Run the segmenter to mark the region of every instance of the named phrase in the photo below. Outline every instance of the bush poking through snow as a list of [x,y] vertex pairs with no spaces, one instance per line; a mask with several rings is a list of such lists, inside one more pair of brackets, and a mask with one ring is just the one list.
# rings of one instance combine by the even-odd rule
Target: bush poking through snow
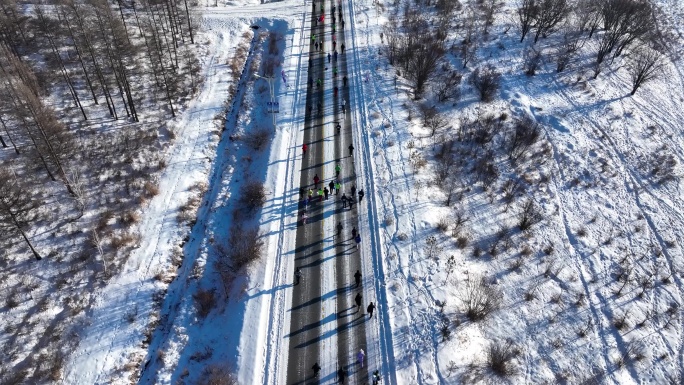
[[678,164],[677,158],[673,155],[667,147],[665,147],[648,157],[641,165],[645,177],[650,179],[654,184],[659,185],[667,183],[671,181],[675,181],[679,179]]
[[150,198],[159,195],[160,191],[158,185],[152,182],[149,181],[144,184],[144,187],[145,195]]
[[199,362],[204,361],[212,357],[213,353],[213,349],[209,346],[205,346],[204,350],[199,351],[199,350],[192,354],[190,358],[190,360]]
[[542,52],[538,51],[532,48],[524,53],[524,71],[525,75],[530,76],[535,76],[541,64],[542,60]]
[[225,367],[227,365],[214,364],[205,368],[202,374],[201,378],[199,382],[200,385],[239,385],[236,377],[229,369]]
[[509,159],[514,163],[524,158],[531,150],[540,138],[542,129],[540,124],[535,120],[527,116],[526,116],[516,121],[511,130],[508,140],[508,151]]
[[227,249],[223,251],[224,256],[221,259],[228,257],[231,268],[233,272],[237,272],[246,267],[252,262],[258,259],[261,255],[264,243],[259,234],[258,228],[245,229],[241,226],[234,226],[231,230],[228,242]]
[[481,101],[486,102],[491,102],[495,97],[500,87],[501,75],[493,66],[489,65],[481,68],[477,68],[472,75],[471,81],[474,87],[479,93]]
[[522,204],[521,208],[522,210],[518,216],[518,226],[521,231],[526,231],[536,224],[542,221],[543,217],[538,208],[532,199],[528,199]]
[[426,258],[435,258],[441,253],[442,249],[438,244],[438,242],[437,238],[433,236],[429,236],[426,240],[426,244],[424,247]]
[[521,258],[517,258],[511,262],[509,266],[509,270],[512,271],[517,271],[523,266],[524,262],[525,261]]
[[646,358],[646,350],[642,343],[637,342],[631,343],[626,351],[620,355],[616,357],[614,363],[617,369],[621,369],[627,365],[630,365],[642,361]]
[[19,302],[13,297],[11,297],[7,299],[5,305],[8,309],[12,309],[17,307],[19,306]]
[[487,348],[485,362],[480,364],[471,364],[466,373],[464,380],[465,383],[476,383],[493,384],[510,383],[512,378],[519,372],[515,359],[519,355],[519,351],[511,339],[504,341],[492,341]]
[[487,364],[494,374],[500,377],[508,377],[516,374],[516,368],[513,361],[518,352],[511,340],[504,341],[504,343],[496,342],[491,343],[487,352]]
[[582,338],[586,337],[591,331],[592,329],[592,322],[590,318],[585,325],[577,331],[577,335]]
[[265,204],[266,200],[266,192],[263,183],[258,181],[252,180],[245,182],[241,189],[240,203],[247,211],[252,212],[260,208]]
[[209,290],[199,289],[193,296],[198,316],[203,319],[208,315],[211,310],[215,307],[216,303],[215,293],[213,289]]
[[445,216],[444,216],[439,219],[436,226],[436,228],[442,232],[447,232],[451,224],[449,217]]
[[456,244],[459,249],[463,249],[466,248],[469,242],[469,236],[466,234],[461,234],[463,235],[459,235],[456,239]]
[[439,323],[439,328],[440,334],[442,337],[442,342],[445,342],[451,339],[451,322],[446,316],[442,315],[442,318]]
[[264,149],[269,142],[271,135],[271,130],[265,127],[258,127],[247,134],[244,138],[245,143],[254,150],[259,151]]
[[626,312],[621,315],[615,317],[613,321],[613,325],[617,330],[621,330],[625,329],[628,325],[627,318],[628,316],[628,312]]
[[474,322],[479,321],[484,319],[492,313],[500,308],[503,298],[501,291],[497,288],[487,283],[483,277],[472,276],[465,284],[459,295],[461,301],[464,307],[464,312],[468,319]]
[[191,195],[184,205],[181,206],[179,210],[178,221],[181,222],[192,221],[195,219],[197,211],[201,202],[201,197],[197,195]]

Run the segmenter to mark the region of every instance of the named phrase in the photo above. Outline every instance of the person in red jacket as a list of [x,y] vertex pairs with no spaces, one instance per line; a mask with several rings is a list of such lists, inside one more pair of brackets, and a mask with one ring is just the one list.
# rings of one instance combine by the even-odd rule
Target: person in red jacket
[[308,148],[307,144],[305,142],[302,146],[303,155],[305,155]]
[[313,179],[314,184],[317,188],[317,186],[320,180],[317,174],[316,173]]

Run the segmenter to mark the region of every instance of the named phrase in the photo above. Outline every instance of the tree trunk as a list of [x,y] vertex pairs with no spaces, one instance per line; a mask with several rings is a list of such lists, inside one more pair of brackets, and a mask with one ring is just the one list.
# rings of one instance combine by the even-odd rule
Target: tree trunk
[[188,22],[189,33],[191,42],[191,44],[194,44],[194,41],[192,27],[187,0],[183,0],[184,2],[185,9]]
[[[7,77],[6,81],[9,87],[13,94],[11,98],[18,115],[29,138],[33,144],[39,157],[49,176],[52,181],[56,181],[57,180],[52,173],[33,135],[30,130],[28,123],[24,115],[21,111],[20,105],[17,103],[21,101],[17,92],[15,88],[11,83]],[[6,76],[8,75],[4,70],[4,68],[0,66],[0,69],[2,69]]]
[[85,120],[87,120],[87,116],[82,105],[66,68],[64,64],[58,49],[53,39],[46,22],[42,11],[39,6],[35,9],[37,15],[40,20],[41,24],[40,26],[51,47],[51,49],[58,61],[62,75],[69,89],[76,104],[80,109],[83,115]]
[[113,53],[112,55],[110,44],[107,38],[107,34],[104,29],[104,24],[100,14],[96,12],[99,24],[100,30],[101,35],[105,46],[105,50],[107,58],[108,59],[111,71],[115,78],[119,92],[127,114],[130,117],[128,106],[121,84],[119,77],[117,68],[113,59]]
[[[99,103],[95,93],[94,88],[91,81],[85,66],[84,61],[77,43],[75,36],[71,27],[68,19],[68,15],[63,14],[64,21],[66,25],[74,47],[78,57],[88,86],[91,92],[95,105],[99,105]],[[60,13],[58,11],[58,16]]]
[[[2,125],[6,133],[8,138],[12,145],[16,153],[16,154],[20,154],[20,152],[12,138],[12,137],[3,119],[2,120],[2,116],[0,113],[0,122]],[[3,144],[6,148],[8,146],[4,145],[4,141]]]
[[31,243],[24,231],[19,227],[17,227],[22,236],[23,237],[34,256],[36,260],[40,261],[42,258],[40,254],[37,251]]
[[133,2],[133,12],[137,23],[139,28],[140,33],[144,40],[145,46],[147,51],[147,55],[150,61],[150,65],[152,66],[152,73],[155,79],[158,88],[162,88],[157,73],[154,69],[154,64],[149,43],[146,34],[145,34],[139,19],[135,5],[135,2]]

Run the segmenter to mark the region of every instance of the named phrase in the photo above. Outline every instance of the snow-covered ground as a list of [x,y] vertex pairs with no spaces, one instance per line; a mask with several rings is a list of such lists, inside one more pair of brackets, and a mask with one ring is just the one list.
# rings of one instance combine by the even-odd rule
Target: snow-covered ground
[[[466,83],[461,101],[452,108],[450,103],[438,107],[450,115],[455,130],[463,117],[472,120],[481,114],[508,115],[508,119],[529,116],[544,125],[544,138],[537,150],[543,154],[515,169],[500,153],[496,160],[501,176],[490,192],[484,191],[464,167],[460,185],[460,197],[453,208],[444,206],[445,194],[437,186],[429,130],[421,128],[415,108],[410,120],[405,107],[413,104],[402,90],[394,94],[394,72],[378,51],[381,16],[373,8],[358,2],[359,18],[370,26],[365,30],[359,28],[367,46],[359,44],[366,72],[373,74],[370,83],[363,89],[370,122],[363,130],[371,145],[380,228],[388,303],[380,311],[389,310],[398,382],[407,384],[460,383],[475,372],[469,364],[483,364],[487,345],[510,339],[516,346],[517,375],[510,378],[513,383],[579,383],[592,377],[614,384],[681,382],[682,358],[681,300],[682,249],[680,181],[662,185],[654,184],[643,164],[655,154],[667,150],[681,165],[682,81],[676,63],[668,65],[666,74],[631,97],[625,68],[604,73],[596,80],[588,80],[590,70],[580,61],[564,74],[556,74],[552,62],[547,62],[536,77],[524,76],[521,49],[514,27],[506,34],[511,14],[497,18],[489,42],[481,48],[477,64],[490,62],[503,72],[503,85],[498,100],[490,105],[480,105]],[[472,277],[484,277],[503,292],[503,305],[486,322],[472,323],[462,315],[463,289]],[[501,189],[506,179],[524,179],[528,186],[517,202],[531,197],[542,209],[545,220],[526,235],[517,230],[518,203],[506,211]],[[461,211],[469,218],[460,234],[468,234],[469,246],[459,249],[450,235],[456,211]],[[428,167],[418,170],[411,166],[410,155],[415,152],[428,158]],[[617,279],[622,265],[630,272],[627,291],[615,295],[624,282]],[[431,259],[426,247],[431,236],[435,237],[439,249]],[[444,342],[441,329],[447,319],[452,331],[450,340]],[[457,268],[447,277],[447,260],[453,255]],[[444,233],[436,229],[443,217],[450,226]],[[502,230],[506,231],[494,253],[489,252]],[[466,161],[477,152],[461,145]],[[587,62],[593,47],[589,45],[582,54]],[[474,248],[482,250],[481,256],[474,256]]]
[[[593,375],[610,384],[681,383],[684,364],[682,324],[683,214],[679,180],[661,185],[654,183],[645,162],[656,154],[671,153],[680,166],[684,156],[682,140],[684,88],[678,58],[667,67],[667,75],[641,88],[634,97],[629,97],[626,71],[617,65],[594,80],[582,60],[589,60],[592,44],[585,45],[585,57],[563,74],[555,74],[553,62],[546,62],[534,78],[522,74],[522,48],[514,28],[504,32],[511,19],[510,7],[496,21],[489,39],[471,68],[489,61],[503,71],[503,86],[494,104],[479,104],[473,90],[464,82],[461,101],[439,105],[458,129],[460,122],[490,113],[510,120],[527,115],[544,125],[543,137],[534,158],[515,167],[501,154],[496,155],[500,178],[488,192],[473,180],[465,165],[459,178],[459,197],[451,207],[444,205],[445,193],[436,185],[434,146],[401,77],[395,90],[395,72],[381,53],[380,30],[391,6],[363,0],[353,2],[354,48],[351,54],[355,140],[364,160],[360,173],[369,199],[362,214],[362,232],[371,235],[363,251],[366,274],[375,269],[368,299],[379,298],[378,319],[368,329],[383,368],[385,383],[412,384],[458,384],[475,371],[470,364],[483,362],[488,345],[509,339],[517,346],[515,383],[580,383]],[[177,140],[168,151],[168,167],[160,179],[160,195],[151,200],[140,225],[142,243],[123,270],[99,297],[78,349],[67,361],[65,383],[91,384],[124,383],[127,363],[138,361],[143,368],[142,383],[195,383],[206,365],[231,365],[241,383],[280,384],[285,379],[289,292],[296,220],[287,207],[294,201],[299,177],[296,158],[306,85],[306,15],[309,5],[296,1],[270,3],[244,2],[206,8],[202,19],[204,84],[197,98],[175,124]],[[214,119],[228,96],[228,58],[253,23],[278,35],[282,62],[275,72],[284,71],[289,87],[279,78],[276,87],[281,111],[269,151],[255,152],[225,137],[219,144]],[[248,277],[236,279],[233,289],[205,319],[197,318],[192,294],[221,284],[211,262],[233,221],[234,196],[247,176],[265,182],[269,197],[258,221],[266,244],[264,258],[250,268]],[[470,322],[462,313],[463,288],[476,277],[483,277],[503,293],[502,307],[483,322]],[[238,94],[245,96],[233,134],[271,124],[262,107],[269,89],[263,80],[245,79]],[[186,244],[174,214],[198,181],[207,181],[209,189]],[[184,262],[162,305],[161,315],[151,314],[153,294],[166,285],[154,280],[157,271],[168,267],[179,245],[184,245]],[[545,219],[525,234],[515,228],[521,203],[530,198],[541,208]],[[469,243],[460,248],[451,235],[454,223],[443,233],[436,228],[442,217],[452,221],[459,210],[469,219],[460,233]],[[525,190],[506,211],[501,188],[507,179],[524,180]],[[682,4],[665,0],[673,27],[681,29]],[[140,347],[149,321],[160,319],[148,350]],[[253,59],[259,65],[268,50],[263,40],[253,43]],[[478,150],[463,142],[456,145],[467,165]],[[430,256],[426,246],[432,236],[438,246]],[[417,167],[414,153],[427,159],[427,166]],[[446,261],[453,255],[455,267],[449,275]],[[443,325],[451,331],[450,339],[443,341]],[[134,308],[134,321],[125,316]]]

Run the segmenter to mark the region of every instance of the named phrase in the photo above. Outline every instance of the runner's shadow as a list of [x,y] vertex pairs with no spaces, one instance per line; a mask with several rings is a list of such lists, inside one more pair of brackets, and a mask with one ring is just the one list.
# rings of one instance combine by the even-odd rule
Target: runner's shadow
[[322,250],[314,250],[309,253],[296,257],[295,260],[300,260],[309,258],[315,256],[324,252],[324,250],[320,249]]
[[[335,375],[334,374],[330,374],[324,377],[316,376],[312,375],[302,380],[295,382],[290,383],[290,385],[317,385],[321,383],[325,383],[334,381],[335,377]],[[311,371],[311,368],[307,369]]]
[[[293,348],[303,348],[312,344],[315,344],[332,336],[338,333],[338,332],[352,328],[352,327],[360,325],[366,322],[366,318],[362,312],[361,315],[355,319],[337,327],[337,329],[328,331],[325,333],[300,344],[297,345]],[[336,316],[331,314],[332,318]]]
[[325,241],[321,240],[320,241],[316,241],[296,248],[293,250],[284,253],[284,255],[292,254],[296,254],[304,252],[308,249],[309,249],[323,243]]
[[251,299],[264,295],[268,294],[272,295],[278,291],[292,286],[294,284],[284,284],[272,288],[268,290],[262,290],[253,295],[249,295],[244,298],[248,299]]
[[318,321],[308,324],[297,330],[286,335],[285,338],[290,338],[295,336],[301,333],[318,328],[329,322],[335,321],[336,318],[334,314],[331,314],[326,317]]
[[355,308],[355,306],[353,305],[349,307],[349,308],[341,310],[342,311],[337,312],[337,318],[339,319],[344,318],[355,315],[357,313],[355,312],[350,312],[350,310]]
[[288,311],[292,312],[317,303],[329,298],[336,294],[336,291],[329,291],[329,292],[321,296],[316,297],[306,302],[296,306],[288,310]]

